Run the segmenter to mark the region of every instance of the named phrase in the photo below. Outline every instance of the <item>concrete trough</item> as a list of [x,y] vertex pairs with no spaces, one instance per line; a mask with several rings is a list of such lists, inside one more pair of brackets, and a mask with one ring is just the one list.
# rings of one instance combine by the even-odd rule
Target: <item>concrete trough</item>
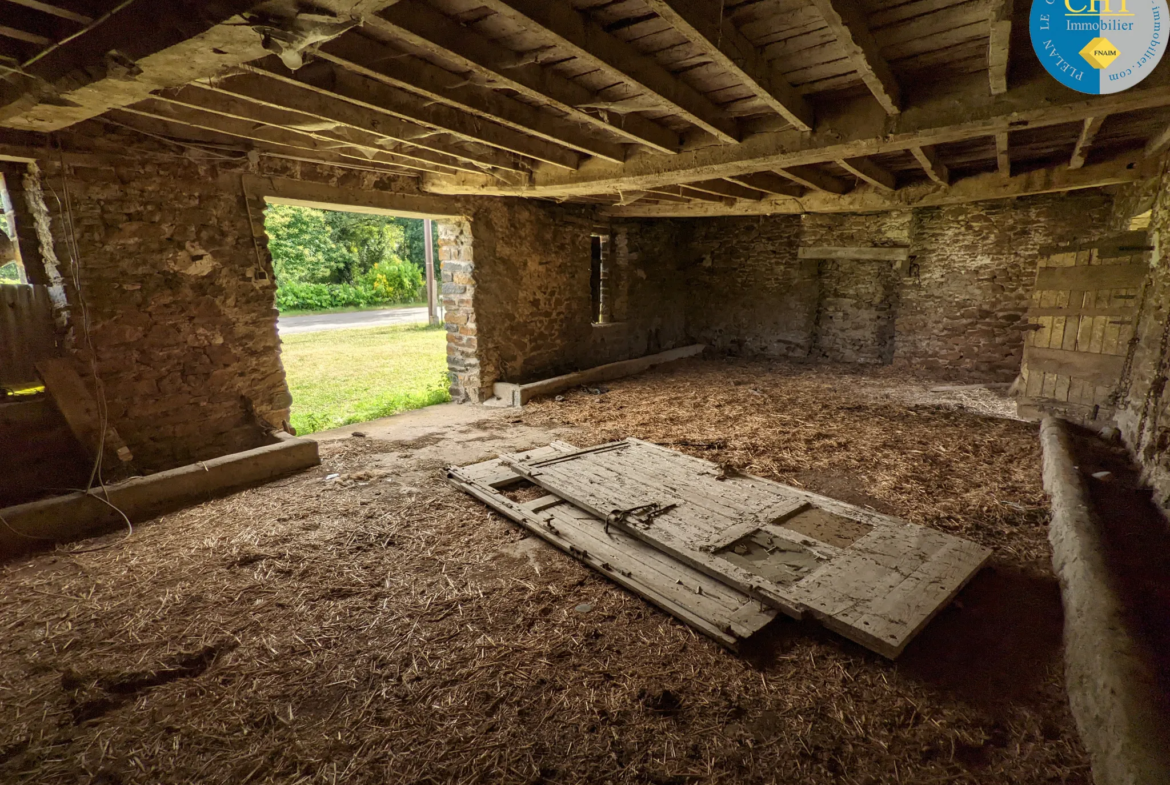
[[273,480],[319,464],[318,443],[312,440],[276,434],[276,443],[146,476],[95,488],[86,493],[78,492],[0,509],[4,525],[0,525],[0,561],[59,543],[100,534],[126,526],[119,509],[134,523],[238,490]]

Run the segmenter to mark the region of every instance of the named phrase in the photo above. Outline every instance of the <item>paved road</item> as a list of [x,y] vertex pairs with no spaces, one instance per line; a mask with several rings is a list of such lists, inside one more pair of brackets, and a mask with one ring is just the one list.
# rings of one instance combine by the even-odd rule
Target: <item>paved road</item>
[[278,333],[285,335],[343,329],[372,327],[423,322],[427,321],[427,307],[394,309],[363,311],[328,314],[279,317],[278,322]]

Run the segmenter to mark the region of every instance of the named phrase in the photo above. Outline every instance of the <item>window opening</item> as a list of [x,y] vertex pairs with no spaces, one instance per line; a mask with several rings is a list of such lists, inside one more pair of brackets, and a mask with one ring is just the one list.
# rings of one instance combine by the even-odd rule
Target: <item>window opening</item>
[[[425,275],[428,246],[435,244],[436,222],[381,213],[347,211],[343,206],[286,204],[271,200],[265,208],[264,220],[275,280],[282,360],[292,401],[290,423],[300,435],[372,420],[450,400],[445,326],[429,324]],[[433,230],[430,245],[424,232],[427,227]]]
[[592,324],[605,324],[612,321],[611,264],[611,239],[609,234],[591,234],[591,259],[590,278],[591,310]]
[[3,174],[0,173],[0,230],[0,284],[26,284],[27,279],[17,240],[15,210]]

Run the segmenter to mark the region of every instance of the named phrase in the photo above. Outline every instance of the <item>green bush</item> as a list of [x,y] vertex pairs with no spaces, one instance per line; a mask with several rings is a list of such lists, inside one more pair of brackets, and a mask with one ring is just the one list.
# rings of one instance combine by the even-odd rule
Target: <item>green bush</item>
[[355,284],[335,284],[282,282],[278,287],[276,297],[277,308],[282,311],[295,310],[315,311],[351,307],[361,307],[417,301],[421,293],[422,283],[420,270],[408,263],[385,265],[377,264]]

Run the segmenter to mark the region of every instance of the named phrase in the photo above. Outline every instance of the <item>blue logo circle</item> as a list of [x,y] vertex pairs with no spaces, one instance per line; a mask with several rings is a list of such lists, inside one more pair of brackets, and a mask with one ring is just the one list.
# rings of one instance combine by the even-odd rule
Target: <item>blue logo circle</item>
[[1081,93],[1094,94],[1116,93],[1138,84],[1150,74],[1160,61],[1165,48],[1170,21],[1166,0],[1034,0],[1031,8],[1030,27],[1031,39],[1038,58],[1048,72],[1064,85]]

